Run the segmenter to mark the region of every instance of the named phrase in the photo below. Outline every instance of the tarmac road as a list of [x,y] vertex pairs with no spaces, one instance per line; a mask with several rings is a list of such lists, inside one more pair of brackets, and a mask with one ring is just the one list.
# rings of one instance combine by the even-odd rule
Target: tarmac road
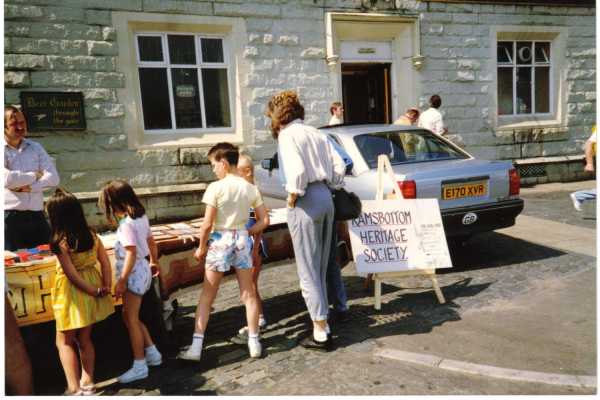
[[522,189],[526,209],[515,227],[475,236],[465,247],[452,251],[453,268],[438,272],[437,278],[446,299],[442,306],[438,303],[427,277],[387,279],[383,285],[382,311],[373,310],[373,291],[364,291],[365,276],[356,275],[353,264],[343,269],[343,276],[349,299],[350,322],[330,321],[336,344],[335,350],[326,354],[307,351],[297,345],[297,336],[310,326],[293,263],[267,269],[261,273],[259,284],[268,326],[261,333],[263,356],[257,360],[249,358],[247,348],[228,342],[244,324],[244,311],[235,278],[223,281],[214,306],[200,363],[175,360],[179,347],[190,343],[195,307],[200,291],[180,297],[178,317],[173,326],[171,347],[163,350],[165,364],[151,369],[149,378],[124,385],[117,384],[112,378],[129,368],[131,360],[127,354],[96,366],[98,385],[106,395],[382,395],[581,394],[597,394],[596,261],[595,203],[585,205],[585,214],[574,211],[568,195],[571,191],[591,187],[595,182],[588,181],[566,184],[551,184]]

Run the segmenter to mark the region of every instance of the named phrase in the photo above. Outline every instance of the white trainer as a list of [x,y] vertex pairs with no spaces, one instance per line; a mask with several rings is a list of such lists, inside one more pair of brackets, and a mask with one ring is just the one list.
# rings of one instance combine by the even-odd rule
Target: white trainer
[[248,341],[248,345],[250,356],[250,357],[254,358],[258,358],[261,356],[262,346],[258,341]]
[[177,357],[179,359],[194,361],[200,361],[201,357],[201,349],[198,349],[190,347],[188,349],[181,351]]
[[236,344],[247,344],[248,342],[248,335],[249,331],[247,326],[245,327],[240,329],[238,335],[235,336],[231,341]]
[[570,196],[573,202],[574,207],[577,211],[582,212],[583,212],[582,203],[575,197],[574,193],[571,193]]
[[266,320],[264,318],[260,318],[259,316],[259,322],[258,324],[259,328],[262,327],[266,326]]
[[161,365],[162,361],[162,355],[157,350],[155,353],[151,354],[146,354],[145,357],[147,366],[156,366]]
[[117,378],[117,381],[121,383],[125,383],[141,379],[147,378],[148,376],[148,367],[146,366],[145,365],[142,369],[132,368]]

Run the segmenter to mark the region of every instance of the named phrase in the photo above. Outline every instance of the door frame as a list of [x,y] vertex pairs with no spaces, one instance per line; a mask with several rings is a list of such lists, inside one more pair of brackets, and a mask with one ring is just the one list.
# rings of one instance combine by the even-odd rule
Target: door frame
[[[325,12],[326,56],[333,96],[332,101],[339,101],[342,97],[342,93],[340,49],[340,41],[379,42],[391,41],[392,60],[380,60],[391,63],[391,74],[392,122],[400,116],[400,110],[405,110],[411,107],[418,107],[421,89],[419,68],[423,58],[420,54],[420,32],[418,16],[411,17],[382,14],[365,14]],[[346,59],[345,64],[354,60]],[[400,71],[404,72],[398,80]],[[364,63],[368,60],[359,60]]]

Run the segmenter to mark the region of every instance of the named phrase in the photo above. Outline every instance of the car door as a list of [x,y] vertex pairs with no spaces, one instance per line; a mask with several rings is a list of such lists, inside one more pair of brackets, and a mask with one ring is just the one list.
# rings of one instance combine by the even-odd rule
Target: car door
[[275,168],[268,169],[264,168],[263,164],[255,166],[255,175],[257,179],[257,184],[260,189],[263,196],[263,202],[265,203],[265,207],[269,210],[276,208],[284,208],[286,205],[286,200],[287,194],[281,183],[278,165],[277,164],[277,153],[270,159],[270,164]]

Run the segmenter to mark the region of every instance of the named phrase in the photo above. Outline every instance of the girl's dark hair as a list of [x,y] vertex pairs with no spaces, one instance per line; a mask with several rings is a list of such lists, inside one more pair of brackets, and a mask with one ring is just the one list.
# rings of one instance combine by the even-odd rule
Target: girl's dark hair
[[92,234],[93,230],[88,227],[84,213],[81,205],[77,198],[60,187],[55,190],[53,195],[47,203],[46,210],[49,217],[51,229],[50,250],[55,254],[61,254],[60,245],[65,242],[68,249],[74,252],[82,252],[90,250],[94,247],[94,238]]
[[273,138],[277,139],[282,128],[293,120],[300,119],[304,119],[305,111],[296,93],[291,90],[286,90],[273,96],[268,105],[268,109],[265,113],[265,115],[271,118],[271,134]]
[[117,215],[121,215],[125,214],[134,219],[140,218],[145,215],[145,209],[129,184],[121,180],[110,180],[105,184],[100,193],[99,200],[99,208],[104,210],[108,222],[115,225],[119,223]]

